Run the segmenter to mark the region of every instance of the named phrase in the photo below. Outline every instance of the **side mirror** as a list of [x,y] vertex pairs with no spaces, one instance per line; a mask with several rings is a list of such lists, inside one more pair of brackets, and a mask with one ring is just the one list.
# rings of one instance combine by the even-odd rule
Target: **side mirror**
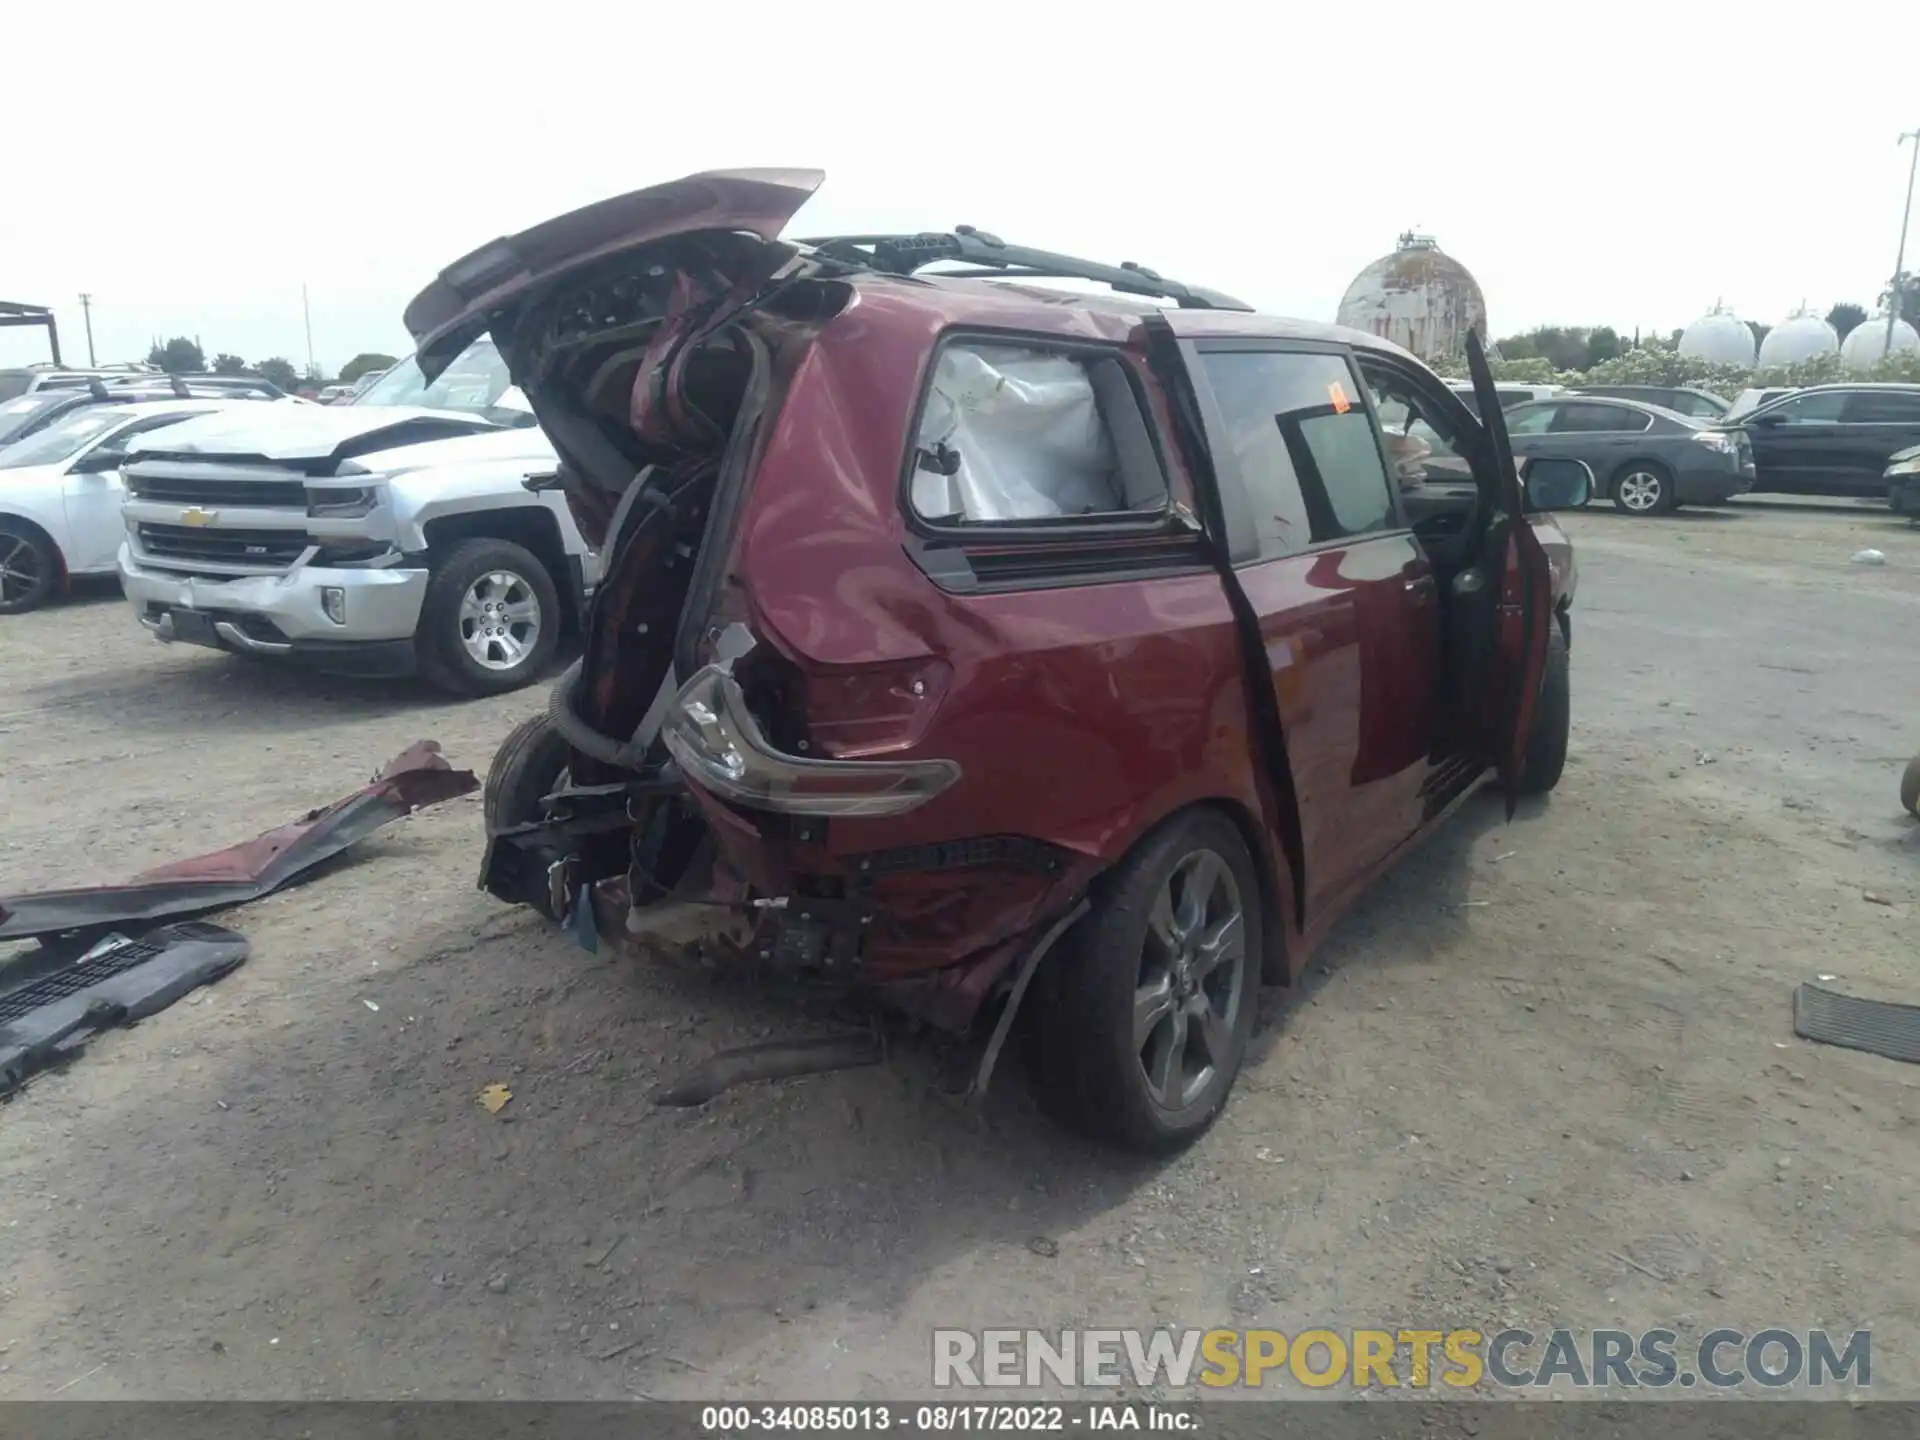
[[124,461],[124,455],[117,450],[103,447],[81,457],[72,465],[70,473],[79,474],[93,474],[108,473],[118,470]]
[[1581,508],[1590,500],[1594,487],[1594,474],[1586,463],[1573,459],[1553,457],[1538,457],[1526,462],[1523,475],[1529,509],[1547,511]]

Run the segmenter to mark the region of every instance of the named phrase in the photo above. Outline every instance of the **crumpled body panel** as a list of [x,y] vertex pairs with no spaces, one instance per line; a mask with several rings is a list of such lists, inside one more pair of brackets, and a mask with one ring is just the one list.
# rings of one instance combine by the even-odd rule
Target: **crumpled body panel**
[[204,912],[260,898],[388,824],[420,808],[474,791],[480,783],[472,771],[454,770],[439,752],[438,742],[422,740],[395,757],[364,788],[296,820],[229,848],[150,869],[119,885],[59,889],[0,898],[0,940],[27,938]]

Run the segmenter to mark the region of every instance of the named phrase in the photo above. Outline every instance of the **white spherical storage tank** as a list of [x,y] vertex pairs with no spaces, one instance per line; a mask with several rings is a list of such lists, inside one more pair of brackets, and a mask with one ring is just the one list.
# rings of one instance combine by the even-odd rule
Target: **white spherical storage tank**
[[1755,358],[1755,341],[1752,329],[1733,314],[1717,308],[1688,325],[1679,342],[1678,354],[1683,358],[1719,365],[1741,368],[1752,368]]
[[1848,368],[1857,371],[1870,370],[1888,355],[1920,349],[1920,331],[1903,319],[1894,322],[1891,347],[1888,343],[1888,316],[1882,315],[1866,320],[1849,332],[1841,346],[1841,358]]
[[1759,348],[1757,366],[1763,369],[1789,366],[1826,355],[1838,354],[1839,340],[1834,328],[1823,319],[1806,312],[1800,312],[1786,318],[1766,335]]
[[1339,324],[1387,338],[1428,361],[1461,352],[1468,329],[1477,328],[1486,336],[1486,306],[1478,284],[1462,264],[1441,252],[1431,236],[1403,232],[1393,253],[1370,263],[1348,286],[1335,318]]

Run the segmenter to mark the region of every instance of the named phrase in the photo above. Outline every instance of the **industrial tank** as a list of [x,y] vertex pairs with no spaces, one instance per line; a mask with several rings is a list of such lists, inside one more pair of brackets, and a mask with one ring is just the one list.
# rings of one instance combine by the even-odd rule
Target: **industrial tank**
[[1904,319],[1895,322],[1891,346],[1888,345],[1888,316],[1880,315],[1863,322],[1848,333],[1841,345],[1840,352],[1842,360],[1850,370],[1869,371],[1888,355],[1920,349],[1920,333]]
[[1790,366],[1822,356],[1837,354],[1840,342],[1834,328],[1822,318],[1803,310],[1788,317],[1770,331],[1760,344],[1757,365],[1761,369]]
[[1348,286],[1337,313],[1337,323],[1387,338],[1430,362],[1462,351],[1468,329],[1478,328],[1485,337],[1486,307],[1480,287],[1465,267],[1439,249],[1433,237],[1408,231],[1400,236],[1394,252],[1367,265]]
[[1681,357],[1718,365],[1747,369],[1753,368],[1756,353],[1754,333],[1746,323],[1717,304],[1714,309],[1696,320],[1685,329],[1679,342],[1678,353]]

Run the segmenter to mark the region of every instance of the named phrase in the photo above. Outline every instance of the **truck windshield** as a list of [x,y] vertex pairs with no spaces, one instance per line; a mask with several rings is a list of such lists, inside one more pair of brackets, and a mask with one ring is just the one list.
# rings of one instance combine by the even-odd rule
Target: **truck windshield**
[[512,384],[506,366],[491,338],[481,337],[460,354],[434,382],[428,384],[412,356],[399,362],[350,403],[358,405],[381,406],[415,406],[482,414],[503,424],[521,424],[529,417],[509,406],[501,407],[498,402]]

